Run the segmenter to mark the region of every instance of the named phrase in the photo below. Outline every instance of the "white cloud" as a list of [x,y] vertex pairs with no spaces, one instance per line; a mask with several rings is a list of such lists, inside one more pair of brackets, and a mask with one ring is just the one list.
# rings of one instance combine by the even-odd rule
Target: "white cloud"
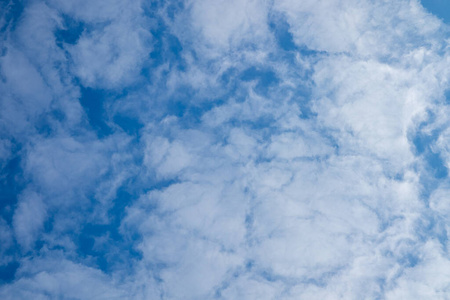
[[226,51],[241,47],[247,43],[260,44],[267,40],[268,31],[267,14],[268,2],[251,0],[241,1],[225,1],[221,0],[213,1],[202,1],[191,1],[189,5],[191,9],[191,21],[195,31],[198,31],[205,39],[206,46],[213,48],[223,49]]
[[170,143],[166,138],[158,137],[153,138],[149,138],[144,161],[150,169],[155,169],[162,176],[174,175],[178,173],[188,165],[190,164],[191,160],[190,154],[188,152],[182,144],[176,141]]
[[33,261],[24,261],[18,272],[22,278],[11,284],[0,287],[0,296],[4,299],[28,299],[31,297],[35,299],[48,299],[49,295],[56,297],[78,299],[123,299],[126,295],[130,295],[124,287],[118,287],[114,285],[117,281],[103,274],[98,270],[74,263],[58,257],[61,253],[47,253],[55,257],[38,258]]
[[0,59],[3,80],[1,84],[4,92],[0,103],[2,112],[1,117],[8,132],[21,142],[28,134],[32,134],[36,125],[45,118],[51,119],[50,111],[56,110],[64,115],[64,124],[73,128],[78,125],[83,115],[82,108],[76,100],[79,96],[79,90],[72,85],[72,76],[67,73],[66,58],[64,52],[57,46],[54,31],[61,26],[61,18],[56,11],[43,3],[35,2],[26,7],[16,22],[14,34],[6,33],[2,36],[4,40],[4,54]]
[[13,223],[15,235],[18,243],[22,246],[25,251],[31,250],[43,229],[44,223],[47,215],[46,206],[43,201],[41,196],[35,192],[31,191],[26,191],[20,197],[17,209],[15,210]]
[[[238,101],[232,98],[202,115],[201,129],[225,140],[218,144],[209,139],[206,146],[194,149],[191,145],[196,143],[181,138],[187,131],[172,123],[172,140],[160,137],[147,139],[155,144],[149,154],[147,167],[164,165],[168,156],[179,168],[170,173],[156,166],[157,171],[182,181],[163,190],[150,193],[129,210],[128,223],[138,227],[143,236],[143,241],[139,248],[147,259],[165,262],[169,265],[162,268],[163,290],[171,291],[174,273],[178,282],[191,282],[191,275],[185,271],[191,260],[195,260],[199,267],[210,262],[207,257],[217,255],[214,247],[201,248],[205,255],[200,258],[191,252],[191,243],[196,244],[198,237],[232,246],[233,253],[245,259],[229,264],[230,269],[218,267],[207,272],[219,281],[206,282],[197,290],[211,293],[216,289],[224,298],[245,293],[238,287],[241,281],[250,282],[245,294],[256,295],[260,289],[266,289],[273,299],[320,296],[325,299],[379,297],[387,290],[380,282],[393,287],[401,271],[410,267],[406,261],[424,246],[415,232],[426,209],[419,196],[420,179],[414,168],[417,159],[413,154],[408,134],[426,115],[441,87],[441,69],[431,64],[435,61],[434,46],[416,51],[407,47],[408,56],[395,65],[377,60],[389,53],[398,58],[401,41],[391,47],[386,43],[379,49],[371,49],[372,38],[381,39],[363,13],[369,7],[341,7],[336,3],[333,11],[348,10],[344,15],[336,14],[337,19],[318,25],[321,19],[314,16],[333,9],[302,6],[315,12],[311,14],[310,32],[294,26],[306,19],[291,19],[289,14],[302,18],[296,7],[286,6],[286,11],[296,42],[318,50],[349,53],[319,56],[313,65],[312,108],[317,117],[302,120],[299,107],[306,105],[293,95],[276,93],[288,86],[295,90],[297,83],[305,83],[283,68],[276,68],[282,83],[274,93],[263,96],[255,92],[255,84],[241,84],[246,99]],[[219,46],[232,45],[234,31],[229,28],[214,36],[212,27],[202,33],[207,40],[209,31]],[[241,182],[231,194],[237,202],[227,202],[225,196],[217,192],[227,178],[238,178]],[[423,16],[421,10],[403,3],[395,7],[407,25],[411,16]],[[238,217],[231,223],[221,223],[223,214],[231,203]],[[256,267],[234,278],[223,274],[245,268],[245,260],[252,260]],[[375,8],[379,19],[388,8],[387,4]],[[270,129],[258,124],[262,117],[269,118]],[[214,61],[216,50],[212,49],[210,55],[202,59]],[[439,27],[435,24],[419,33],[431,32]],[[368,27],[362,37],[358,22]],[[168,292],[167,297],[177,299],[178,295]],[[260,278],[265,271],[271,280]],[[300,59],[295,67],[303,67],[304,63]],[[360,12],[360,19],[349,19]],[[197,49],[203,53],[207,51],[200,45]],[[208,185],[214,180],[215,190]],[[395,22],[388,17],[384,22]],[[427,69],[422,66],[431,63]]]
[[[56,195],[70,191],[81,187],[93,185],[95,179],[106,173],[107,169],[107,163],[106,158],[102,156],[101,150],[102,144],[96,141],[89,142],[77,140],[70,137],[61,137],[52,139],[38,140],[36,144],[30,145],[30,151],[27,158],[25,169],[33,178],[37,185],[45,189],[47,193]],[[71,199],[66,199],[66,203]]]
[[[382,2],[362,1],[280,1],[272,3],[264,1],[189,1],[175,9],[169,4],[155,5],[153,18],[162,24],[154,25],[139,2],[55,1],[27,6],[13,38],[6,38],[8,50],[0,59],[5,94],[2,98],[2,127],[23,144],[21,166],[27,183],[15,209],[12,226],[0,222],[0,238],[9,248],[13,236],[20,246],[19,253],[30,251],[30,258],[17,258],[21,264],[13,282],[0,287],[2,298],[52,297],[108,299],[120,298],[203,299],[217,298],[304,299],[443,298],[447,291],[447,179],[428,178],[426,156],[416,154],[412,139],[421,131],[437,136],[427,147],[449,166],[446,101],[448,64],[442,25],[415,1]],[[76,78],[85,86],[108,90],[111,96],[103,107],[112,134],[99,138],[87,128],[86,115],[78,101],[80,94]],[[320,52],[281,50],[268,23],[271,13],[287,20],[296,45]],[[91,253],[83,253],[77,239],[86,223],[116,226],[122,236],[115,241],[110,231],[95,237]],[[54,31],[63,28],[66,17],[86,25],[75,45],[56,46]],[[126,112],[144,125],[133,138],[120,130],[113,117]],[[109,248],[127,262],[101,272],[92,261]],[[182,43],[176,59],[165,39],[151,36],[150,29],[159,28]],[[48,118],[52,130],[47,135],[30,129],[54,110],[63,111],[64,117]],[[160,47],[161,64],[148,71],[152,82],[146,82],[139,72],[150,65],[149,52]],[[11,142],[2,138],[0,157],[10,159]],[[120,188],[130,193],[130,199],[115,199]],[[270,85],[259,70],[266,70],[276,80]],[[32,249],[38,238],[45,244],[41,249]],[[175,113],[166,103],[176,104],[181,113]],[[133,86],[127,95],[114,92]],[[44,230],[44,223],[51,214],[51,226]]]
[[45,82],[26,56],[12,47],[10,47],[7,54],[0,58],[2,67],[1,72],[7,84],[7,87],[4,81],[2,84],[4,92],[2,96],[1,107],[1,115],[6,124],[2,126],[6,126],[11,132],[21,132],[27,130],[27,122],[29,118],[34,122],[39,115],[49,110],[50,104],[52,100],[52,96]]
[[397,299],[401,298],[418,299],[422,299],[426,298],[433,299],[445,299],[448,294],[450,288],[448,284],[448,279],[450,275],[450,272],[448,271],[449,263],[448,259],[439,242],[431,239],[423,245],[419,253],[419,263],[413,268],[407,269],[397,280],[397,284],[393,286],[386,294],[386,299]]
[[86,22],[99,23],[107,21],[112,19],[119,18],[121,14],[125,12],[125,14],[132,12],[136,13],[140,13],[140,9],[139,7],[140,1],[129,1],[126,3],[117,0],[111,1],[87,1],[89,0],[78,1],[68,0],[70,1],[50,0],[51,5],[63,13],[78,20]]
[[399,58],[404,52],[414,48],[417,43],[414,39],[425,40],[427,36],[433,36],[441,25],[439,21],[427,14],[417,1],[402,1],[378,3],[370,1],[301,1],[282,0],[275,3],[275,9],[285,14],[291,27],[295,42],[299,45],[304,45],[312,49],[336,53],[346,52],[361,57],[376,57]]
[[151,34],[145,29],[133,24],[134,20],[126,19],[110,23],[112,25],[101,26],[89,33],[84,32],[75,46],[65,45],[71,55],[74,63],[73,68],[75,72],[85,86],[97,88],[111,88],[127,86],[139,78],[141,68],[151,49]]
[[220,293],[221,297],[218,299],[261,299],[265,300],[272,299],[276,299],[282,297],[282,293],[283,287],[279,282],[273,282],[267,281],[260,277],[249,274],[244,274],[231,281]]

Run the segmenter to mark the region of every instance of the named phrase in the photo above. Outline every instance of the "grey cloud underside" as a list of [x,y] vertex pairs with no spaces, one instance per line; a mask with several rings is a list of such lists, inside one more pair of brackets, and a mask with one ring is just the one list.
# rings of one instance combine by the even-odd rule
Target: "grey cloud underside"
[[210,1],[204,0],[177,2],[49,0],[1,3],[0,110],[0,179],[9,196],[2,197],[0,227],[0,269],[11,275],[0,283],[0,299],[258,299],[447,299],[450,289],[450,264],[448,248],[449,205],[447,169],[450,159],[447,100],[449,60],[447,26],[425,11],[418,1],[308,1]]

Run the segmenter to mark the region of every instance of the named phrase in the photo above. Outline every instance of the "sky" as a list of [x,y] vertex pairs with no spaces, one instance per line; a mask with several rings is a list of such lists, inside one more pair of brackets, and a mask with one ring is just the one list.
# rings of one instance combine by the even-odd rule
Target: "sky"
[[0,299],[251,299],[265,300],[274,299],[448,299],[450,292],[450,81],[450,2],[442,0],[173,0],[2,0],[0,10]]
[[421,3],[426,10],[439,18],[443,21],[449,24],[450,20],[450,2],[445,0],[422,0]]

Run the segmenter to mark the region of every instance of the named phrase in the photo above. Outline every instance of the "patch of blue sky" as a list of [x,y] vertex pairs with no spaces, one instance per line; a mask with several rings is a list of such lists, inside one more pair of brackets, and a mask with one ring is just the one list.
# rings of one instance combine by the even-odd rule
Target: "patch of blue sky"
[[[157,13],[166,5],[165,9],[172,20],[176,12],[183,8],[183,1],[172,1],[168,4],[164,1],[152,1],[147,4],[143,5],[147,16],[153,20],[153,26],[150,30],[152,35],[153,49],[149,56],[149,62],[141,69],[141,74],[147,78],[150,82],[154,82],[153,73],[155,69],[165,63],[169,63],[170,66],[180,70],[184,70],[186,66],[185,62],[181,54],[183,48],[177,37],[170,32],[170,29],[162,16]],[[162,74],[168,75],[169,71]]]
[[268,90],[271,86],[277,85],[280,81],[276,74],[273,70],[255,67],[251,67],[243,71],[239,79],[245,82],[252,81],[257,81],[257,84],[255,88],[256,91],[264,95],[267,94]]
[[55,32],[56,44],[61,47],[63,47],[64,43],[72,45],[76,44],[79,39],[84,31],[86,26],[84,23],[77,20],[67,15],[62,15],[63,22],[62,27],[56,30]]
[[436,151],[434,146],[443,128],[439,128],[431,130],[426,130],[427,127],[435,122],[436,116],[432,113],[428,111],[428,119],[420,124],[415,132],[410,135],[409,140],[411,141],[413,149],[416,155],[422,157],[423,165],[424,170],[420,174],[420,178],[422,185],[421,192],[421,196],[426,203],[429,197],[435,189],[439,186],[440,182],[448,177],[448,169],[444,161],[440,152]]
[[[118,190],[115,197],[111,203],[112,205],[107,211],[108,218],[108,222],[101,221],[97,223],[94,221],[82,225],[80,232],[74,234],[73,237],[77,242],[77,251],[81,257],[92,258],[94,266],[106,273],[113,271],[119,266],[122,268],[131,267],[132,263],[142,258],[142,254],[133,247],[142,237],[135,232],[129,232],[124,235],[121,231],[122,220],[126,217],[127,210],[137,199],[141,195],[149,192],[153,190],[162,190],[178,182],[175,178],[167,180],[162,179],[158,180],[147,177],[145,182],[140,182],[139,177],[132,178],[121,186]],[[156,203],[148,203],[147,208],[149,213],[156,208]],[[90,209],[90,213],[97,208],[94,201]],[[96,244],[96,240],[103,240],[104,245],[100,245]],[[117,254],[111,255],[112,251]],[[52,230],[50,226],[49,232]],[[118,258],[119,252],[121,256]]]
[[[117,191],[116,196],[112,202],[112,206],[107,210],[108,220],[106,223],[103,221],[95,222],[95,220],[86,223],[80,224],[81,228],[69,237],[74,240],[77,247],[77,252],[80,257],[91,261],[92,266],[101,270],[107,274],[119,267],[123,269],[131,267],[133,261],[141,259],[143,255],[132,246],[141,238],[137,235],[129,236],[124,236],[120,231],[121,222],[126,213],[126,207],[130,206],[136,199],[136,195],[130,194],[124,185]],[[98,208],[93,201],[93,206],[86,212],[91,213]],[[52,231],[52,228],[50,225],[47,229],[48,234]],[[132,192],[136,193],[137,189]]]
[[269,24],[270,28],[273,32],[278,44],[280,48],[286,51],[293,51],[298,49],[297,45],[294,43],[292,34],[289,30],[290,28],[289,24],[281,15],[277,14],[277,15],[273,14],[270,19],[272,19]]
[[[5,221],[8,226],[13,227],[13,220],[14,210],[17,204],[18,197],[23,190],[27,185],[26,181],[23,177],[21,150],[21,145],[13,145],[13,155],[0,170],[0,213],[1,219]],[[16,272],[20,265],[19,260],[20,248],[14,243],[8,247],[4,245],[0,245],[0,248],[3,261],[6,260],[6,264],[0,264],[0,284],[12,282],[15,278]]]
[[20,152],[21,147],[17,145],[14,146],[13,151],[15,154],[6,164],[1,170],[0,177],[0,202],[1,216],[8,224],[12,225],[12,220],[14,209],[17,203],[18,196],[22,190],[26,187],[27,183],[23,177],[22,162],[22,158]]
[[116,113],[113,118],[113,122],[118,125],[121,129],[129,135],[138,138],[140,137],[139,133],[140,131],[144,126],[140,121],[132,116],[129,116],[125,114],[121,113]]
[[15,278],[16,272],[20,265],[21,264],[17,261],[14,261],[10,262],[5,265],[0,265],[0,284],[3,284],[12,282]]
[[425,8],[431,13],[439,18],[445,22],[450,24],[450,1],[446,0],[422,0],[420,1],[424,8]]
[[0,33],[1,33],[8,29],[8,30],[12,31],[14,30],[21,15],[24,9],[24,1],[18,0],[6,0],[0,2]]
[[[184,60],[181,55],[183,48],[178,38],[169,32],[168,33],[168,29],[163,20],[157,18],[156,27],[151,30],[153,37],[153,49],[151,53],[150,52],[151,64],[142,71],[148,76],[152,75],[151,74],[155,67],[162,65],[164,63],[170,63],[170,65],[181,70],[185,70],[185,64]],[[151,77],[148,79],[152,79]]]
[[86,224],[80,233],[78,233],[74,239],[78,248],[77,252],[80,258],[90,260],[93,267],[97,268],[108,274],[119,268],[125,271],[130,269],[135,261],[142,259],[142,254],[133,248],[133,244],[140,240],[138,236],[134,236],[132,241],[123,238],[121,234],[117,232],[117,228],[112,227],[111,225],[95,224]]
[[447,105],[450,104],[450,89],[449,89],[445,91],[444,92],[444,100]]
[[96,89],[91,88],[81,87],[81,92],[80,103],[83,107],[87,115],[90,126],[95,130],[100,138],[110,135],[112,133],[112,129],[108,125],[106,121],[107,116],[105,109],[105,103],[110,95],[106,90]]
[[437,141],[441,130],[434,130],[433,132],[427,133],[419,130],[413,138],[412,137],[412,142],[418,155],[422,155],[428,167],[427,169],[430,170],[432,175],[437,179],[442,179],[447,177],[448,171],[442,158],[440,153],[435,152],[431,146]]
[[[110,221],[109,225],[112,226],[109,228],[110,234],[112,239],[116,240],[120,240],[123,238],[120,234],[118,230],[121,224],[121,220],[125,217],[126,213],[126,207],[130,206],[137,198],[139,195],[139,189],[130,191],[125,184],[117,190],[116,196],[113,202],[113,206],[109,209],[108,213],[110,217]],[[129,185],[132,185],[132,182],[128,182]]]
[[425,160],[432,172],[432,175],[437,179],[443,179],[447,178],[448,174],[448,170],[442,157],[440,153],[436,153],[431,150],[426,154],[425,155]]

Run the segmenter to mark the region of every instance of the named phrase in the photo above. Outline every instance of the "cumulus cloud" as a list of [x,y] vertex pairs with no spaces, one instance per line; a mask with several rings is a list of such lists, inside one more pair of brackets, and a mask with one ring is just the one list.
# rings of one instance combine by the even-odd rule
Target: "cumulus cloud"
[[8,12],[1,18],[0,101],[0,192],[6,195],[0,208],[0,296],[5,299],[50,298],[99,299],[399,299],[443,299],[448,292],[448,171],[450,157],[448,141],[448,74],[447,27],[415,1],[230,1],[176,1],[172,3],[131,1],[50,1],[6,5]]

